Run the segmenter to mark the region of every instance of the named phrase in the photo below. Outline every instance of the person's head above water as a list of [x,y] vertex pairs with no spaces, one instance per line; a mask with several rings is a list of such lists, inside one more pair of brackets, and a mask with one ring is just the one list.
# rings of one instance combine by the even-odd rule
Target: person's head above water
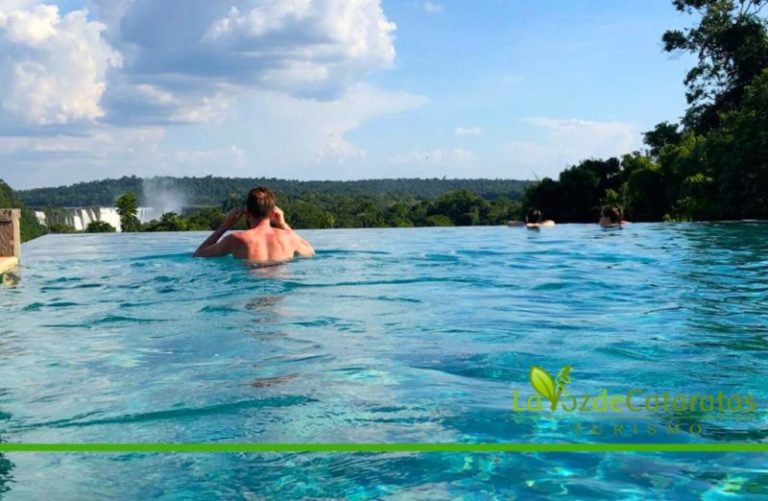
[[618,206],[609,206],[607,205],[602,208],[601,212],[600,223],[602,225],[621,225],[623,220],[623,213],[622,209]]
[[257,224],[263,220],[271,217],[276,207],[276,197],[267,187],[257,187],[250,190],[246,202],[246,206],[249,218],[249,223],[255,223]]
[[526,217],[526,223],[539,223],[541,220],[542,215],[540,210],[537,209],[533,207],[529,209],[529,210]]

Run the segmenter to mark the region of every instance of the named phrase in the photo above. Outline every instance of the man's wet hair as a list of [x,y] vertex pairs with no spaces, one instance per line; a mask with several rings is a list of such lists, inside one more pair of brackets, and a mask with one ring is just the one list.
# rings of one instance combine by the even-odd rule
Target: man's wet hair
[[620,224],[623,220],[623,213],[622,209],[618,206],[607,206],[603,206],[601,213],[602,217],[608,218],[612,223],[616,223]]
[[251,189],[248,195],[246,205],[248,212],[255,218],[262,220],[269,217],[275,209],[276,203],[276,196],[267,188],[262,186]]
[[542,215],[540,210],[539,210],[535,208],[530,208],[527,214],[526,219],[526,223],[539,223],[541,220]]

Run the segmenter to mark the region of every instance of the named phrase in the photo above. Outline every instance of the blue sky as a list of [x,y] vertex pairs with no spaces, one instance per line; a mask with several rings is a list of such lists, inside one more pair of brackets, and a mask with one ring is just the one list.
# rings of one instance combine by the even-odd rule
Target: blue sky
[[665,29],[690,25],[693,19],[676,11],[669,0],[524,1],[520,0],[437,1],[383,0],[234,0],[230,2],[186,0],[181,11],[178,3],[147,0],[83,0],[46,4],[25,0],[0,0],[0,176],[16,188],[41,187],[125,175],[186,175],[263,176],[296,179],[352,179],[390,177],[490,177],[528,179],[551,176],[580,159],[622,154],[641,147],[641,133],[662,120],[676,120],[685,109],[683,79],[692,57],[664,54],[660,40]]

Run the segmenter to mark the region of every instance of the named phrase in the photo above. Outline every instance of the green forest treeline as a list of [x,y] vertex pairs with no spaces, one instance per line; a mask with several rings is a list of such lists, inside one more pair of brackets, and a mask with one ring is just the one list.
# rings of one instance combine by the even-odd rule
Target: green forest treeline
[[[295,196],[285,196],[278,194],[278,204],[284,211],[290,225],[299,229],[401,227],[428,226],[481,225],[504,224],[519,213],[522,189],[503,195],[491,193],[484,197],[465,189],[449,191],[429,200],[419,199],[409,193],[363,195],[307,193]],[[219,204],[212,206],[186,206],[182,214],[171,212],[165,213],[159,219],[143,223],[137,219],[139,198],[131,191],[118,198],[115,205],[120,216],[122,231],[164,231],[211,230],[219,226],[228,210],[244,206],[247,193],[252,184],[242,184],[240,189],[232,193]],[[93,232],[115,231],[110,226],[94,221],[86,231]],[[55,223],[50,226],[51,231],[61,233],[74,232],[74,228]],[[64,219],[56,216],[57,209],[48,208],[49,222]],[[438,185],[443,181],[434,181]]]
[[[291,225],[297,228],[357,228],[502,224],[518,216],[521,210],[520,201],[526,188],[533,183],[526,181],[491,179],[387,179],[352,181],[299,181],[268,178],[229,178],[208,176],[176,178],[167,177],[146,179],[132,177],[75,184],[67,187],[37,189],[19,192],[19,197],[29,206],[46,211],[52,232],[74,232],[74,228],[60,224],[66,218],[57,216],[57,207],[116,206],[123,216],[121,223],[124,231],[176,231],[213,229],[222,221],[227,210],[243,206],[249,189],[263,184],[277,193],[279,203]],[[183,214],[167,213],[157,220],[141,224],[133,216],[139,206],[153,206],[153,201],[144,199],[144,193],[151,197],[152,193],[159,194],[159,198],[183,195],[184,205]],[[88,231],[99,232],[110,230],[104,225],[94,224]]]
[[[31,189],[18,192],[19,198],[30,207],[106,207],[113,206],[117,198],[128,191],[140,196],[144,193],[159,193],[182,194],[186,206],[217,206],[232,194],[245,195],[251,187],[263,185],[268,187],[283,198],[300,198],[310,196],[377,196],[381,195],[399,197],[407,196],[421,200],[429,200],[451,191],[468,190],[489,199],[500,195],[515,196],[531,183],[527,181],[492,179],[379,179],[348,181],[304,181],[257,177],[251,178],[207,177],[158,177],[147,179],[132,176],[123,178],[79,183],[64,187]],[[140,200],[140,204],[148,204],[149,200]]]
[[[207,176],[200,178],[160,178],[144,179],[133,177],[76,184],[68,187],[36,189],[14,193],[4,184],[7,195],[0,199],[0,207],[32,207],[46,212],[50,231],[56,233],[73,233],[75,229],[64,224],[66,207],[116,207],[121,214],[121,224],[124,231],[179,231],[216,229],[229,209],[243,206],[249,188],[263,184],[274,190],[290,224],[297,228],[356,228],[503,224],[519,215],[524,189],[532,183],[525,181],[481,179],[390,179],[355,181],[299,181],[259,178],[228,178]],[[184,194],[184,214],[167,213],[157,220],[141,224],[135,217],[138,207],[150,205],[150,201],[141,199],[145,191],[159,193],[163,196]],[[24,209],[25,240],[46,233],[46,228],[38,224],[32,210]],[[109,224],[96,221],[85,231],[94,232],[115,231]]]

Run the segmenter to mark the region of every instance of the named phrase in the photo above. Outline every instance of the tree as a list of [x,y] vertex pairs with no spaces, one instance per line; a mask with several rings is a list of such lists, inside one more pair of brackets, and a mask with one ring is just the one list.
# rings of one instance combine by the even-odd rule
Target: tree
[[133,192],[127,192],[118,199],[116,203],[116,208],[120,218],[122,232],[136,232],[141,230],[141,223],[137,217],[138,211],[138,205],[136,197]]
[[[716,170],[720,168],[709,161],[710,142],[707,136],[686,133],[678,145],[668,147],[663,150],[659,157],[659,164],[663,178],[664,188],[659,194],[666,198],[667,206],[666,213],[674,219],[683,220],[694,220],[707,219],[715,216],[716,208],[719,204],[717,190],[708,189],[705,185],[705,180],[717,177]],[[706,202],[699,197],[709,198]]]
[[486,223],[491,225],[506,224],[509,220],[514,219],[516,214],[519,210],[519,204],[511,201],[506,197],[502,196],[491,202],[488,210]]
[[656,164],[651,164],[632,171],[627,180],[625,190],[626,194],[625,198],[628,217],[636,221],[660,221],[669,209],[669,203],[666,196],[665,178],[660,168]]
[[539,184],[526,192],[522,209],[523,217],[529,208],[534,207],[538,208],[546,219],[565,222],[596,222],[599,214],[599,209],[609,190],[620,193],[622,180],[621,163],[618,158],[610,158],[606,160],[594,159],[585,160],[561,172],[558,181],[546,178]]
[[296,228],[302,229],[305,228],[332,228],[334,221],[333,215],[320,209],[317,205],[301,201],[291,206],[291,211],[287,213],[287,217],[290,219],[289,223]]
[[717,179],[726,218],[768,218],[768,68],[746,89],[741,109],[724,115],[722,129],[713,134],[709,142],[709,163],[714,166],[709,170],[710,176]]
[[381,227],[385,226],[384,218],[382,213],[383,211],[375,202],[371,197],[356,196],[354,200],[354,213],[361,227],[370,228]]
[[144,231],[188,231],[188,224],[184,217],[174,212],[169,212],[162,215],[159,221],[155,220],[148,223],[143,227]]
[[444,215],[431,215],[426,218],[426,226],[453,226],[452,222],[450,218]]
[[680,197],[677,204],[678,208],[678,213],[682,216],[681,219],[700,220],[709,220],[717,218],[721,213],[721,208],[718,202],[719,200],[718,187],[713,178],[701,173],[686,177],[682,184],[680,192]]
[[407,202],[396,202],[387,208],[385,217],[387,225],[393,227],[413,227],[414,223],[410,218],[410,212],[411,208]]
[[545,176],[539,184],[529,187],[526,191],[523,202],[520,208],[519,218],[524,220],[530,207],[539,209],[545,219],[552,219],[556,221],[563,221],[563,209],[560,203],[562,190],[560,182]]
[[60,223],[53,223],[48,226],[49,232],[55,234],[64,234],[75,233],[77,230],[73,226]]
[[454,225],[461,226],[475,225],[480,224],[481,216],[487,214],[489,203],[484,199],[478,195],[467,190],[459,190],[444,194],[433,202],[428,210],[428,216],[439,215],[448,217]]
[[665,121],[656,125],[653,130],[643,133],[644,143],[649,146],[651,156],[656,157],[660,154],[664,147],[671,145],[678,145],[682,138],[682,135],[679,131],[679,125],[675,123],[670,123]]
[[245,202],[246,196],[240,193],[233,193],[228,194],[221,206],[224,213],[226,213],[235,208],[241,208],[245,206]]
[[[660,221],[667,212],[669,205],[665,180],[663,173],[657,163],[649,157],[635,153],[630,155],[625,155],[622,160],[622,176],[625,181],[622,187],[623,199],[623,204],[617,203],[625,207],[626,217],[636,221]],[[615,201],[606,200],[606,204],[615,205]]]
[[106,222],[102,221],[93,221],[88,224],[86,231],[88,233],[106,233],[115,232],[116,228]]
[[188,229],[192,231],[201,231],[214,230],[218,228],[224,220],[225,216],[224,212],[217,207],[195,208],[187,217]]
[[768,0],[672,0],[679,11],[691,14],[695,12],[702,16],[697,26],[682,30],[669,30],[662,37],[667,52],[682,51],[698,54],[698,64],[688,72],[684,82],[687,88],[686,97],[690,106],[683,121],[685,128],[697,133],[706,133],[718,127],[721,122],[721,114],[738,109],[746,87],[768,64],[768,37],[765,20],[759,16],[761,8],[768,4]]
[[0,208],[16,208],[21,209],[20,230],[21,238],[22,242],[30,240],[46,234],[47,230],[45,226],[39,223],[33,211],[24,207],[14,191],[2,180],[0,180]]

